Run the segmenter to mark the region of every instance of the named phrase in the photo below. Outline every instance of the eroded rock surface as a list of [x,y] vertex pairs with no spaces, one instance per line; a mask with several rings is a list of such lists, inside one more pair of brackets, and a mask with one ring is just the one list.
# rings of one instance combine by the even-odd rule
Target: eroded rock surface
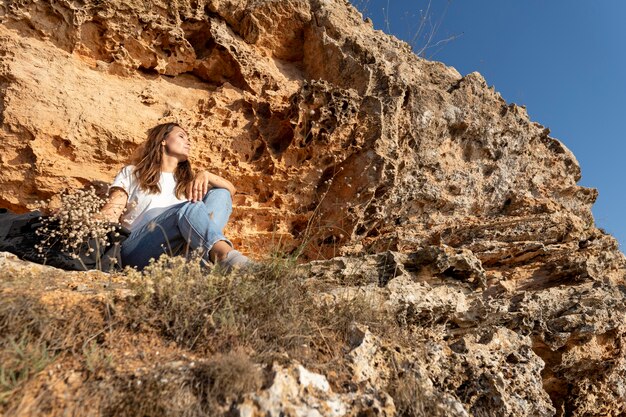
[[[355,365],[351,383],[368,393],[382,415],[395,410],[385,391],[386,374],[400,362],[425,397],[441,403],[430,415],[590,416],[626,414],[626,366],[624,362],[625,260],[614,238],[595,227],[591,210],[597,191],[577,185],[582,173],[574,155],[545,127],[530,120],[525,108],[507,102],[477,71],[463,76],[450,66],[416,57],[406,43],[373,28],[352,6],[341,0],[70,1],[5,1],[0,4],[0,205],[24,212],[67,187],[97,186],[103,191],[153,125],[165,121],[180,121],[190,132],[194,167],[208,169],[232,181],[238,189],[226,234],[238,248],[255,259],[278,247],[289,252],[303,245],[304,278],[320,284],[319,303],[329,303],[362,292],[394,315],[403,327],[432,335],[415,341],[426,347],[427,357],[399,353],[361,328],[345,360]],[[248,397],[243,409],[304,410],[316,401],[302,400],[297,387],[284,409],[271,405],[276,384]],[[322,390],[321,397],[335,414],[360,408],[345,394]],[[294,381],[306,371],[280,368],[277,374]],[[369,367],[376,357],[382,365]]]

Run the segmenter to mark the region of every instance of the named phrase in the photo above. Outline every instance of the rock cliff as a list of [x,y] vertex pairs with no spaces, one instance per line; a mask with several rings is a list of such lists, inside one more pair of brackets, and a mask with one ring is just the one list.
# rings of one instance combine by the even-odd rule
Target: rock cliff
[[623,349],[626,309],[625,260],[614,238],[595,226],[591,210],[598,191],[577,185],[582,175],[575,156],[543,126],[530,120],[524,108],[507,102],[477,71],[462,77],[454,68],[417,57],[407,44],[378,30],[345,0],[204,0],[145,1],[4,0],[0,6],[0,205],[19,211],[31,210],[38,200],[52,197],[67,187],[97,186],[102,193],[154,124],[176,120],[186,128],[193,142],[192,159],[195,168],[205,168],[235,183],[234,209],[225,233],[239,250],[256,259],[278,248],[287,252],[303,247],[300,269],[305,280],[324,284],[318,294],[319,302],[332,304],[364,291],[415,335],[422,356],[393,353],[390,343],[356,323],[344,361],[351,364],[350,389],[330,388],[325,375],[313,374],[298,364],[273,365],[275,380],[239,399],[238,415],[279,415],[279,409],[291,415],[393,415],[397,400],[386,391],[392,372],[411,372],[415,389],[444,415],[553,416],[621,415],[626,412],[626,361]]

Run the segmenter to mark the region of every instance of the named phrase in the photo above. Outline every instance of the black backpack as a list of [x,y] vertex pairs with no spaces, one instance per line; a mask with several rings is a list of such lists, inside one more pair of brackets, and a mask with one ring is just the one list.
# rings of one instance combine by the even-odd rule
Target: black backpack
[[[81,271],[97,269],[107,272],[118,271],[122,269],[121,244],[130,234],[129,230],[118,223],[112,223],[108,225],[115,225],[115,231],[107,233],[107,238],[111,245],[92,252],[87,251],[89,247],[97,247],[93,238],[78,248],[78,258],[74,258],[68,253],[63,251],[60,243],[55,243],[45,250],[42,257],[35,246],[41,242],[41,237],[34,232],[43,225],[42,220],[51,216],[44,216],[40,211],[36,210],[21,214],[17,214],[6,208],[0,208],[0,251],[7,251],[16,255],[21,259],[42,264],[48,265],[67,270],[77,270]],[[53,222],[48,228],[55,226]],[[116,231],[120,234],[115,236]]]

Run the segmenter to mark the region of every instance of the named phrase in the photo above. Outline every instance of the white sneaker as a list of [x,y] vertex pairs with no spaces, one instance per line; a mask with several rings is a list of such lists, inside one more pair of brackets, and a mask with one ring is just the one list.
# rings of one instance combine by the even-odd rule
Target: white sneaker
[[254,262],[237,250],[233,249],[228,252],[225,258],[221,260],[217,263],[220,267],[224,269],[226,273],[230,273],[232,269],[236,267],[240,268],[252,266]]

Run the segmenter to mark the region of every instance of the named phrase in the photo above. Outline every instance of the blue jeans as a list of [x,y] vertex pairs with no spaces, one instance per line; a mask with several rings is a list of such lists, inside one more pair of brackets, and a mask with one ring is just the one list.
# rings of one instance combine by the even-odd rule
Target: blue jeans
[[234,248],[232,242],[223,235],[223,230],[232,212],[232,200],[229,190],[222,188],[211,188],[201,201],[191,202],[183,202],[172,206],[142,226],[132,231],[129,237],[122,242],[121,249],[122,266],[131,266],[141,270],[148,265],[150,258],[158,259],[161,254],[179,255],[203,247],[203,259],[210,263],[209,252],[215,243],[220,240],[224,240]]

